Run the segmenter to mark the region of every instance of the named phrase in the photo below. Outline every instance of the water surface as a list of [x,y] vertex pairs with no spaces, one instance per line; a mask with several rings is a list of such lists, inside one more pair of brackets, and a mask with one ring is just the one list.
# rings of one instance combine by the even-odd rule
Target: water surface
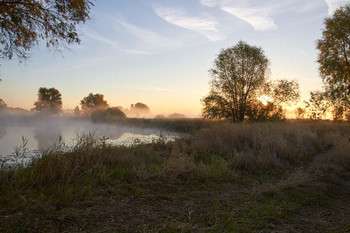
[[6,121],[0,121],[0,160],[3,161],[14,161],[13,157],[15,154],[16,148],[20,150],[23,146],[23,138],[26,143],[25,148],[27,151],[25,157],[30,157],[43,152],[57,144],[60,138],[62,139],[67,148],[74,145],[79,135],[86,135],[91,134],[98,140],[103,138],[107,143],[115,145],[129,145],[135,142],[147,143],[157,139],[162,135],[170,140],[181,135],[173,132],[166,132],[159,129],[142,128],[138,127],[120,126],[105,124],[96,124],[89,121],[84,121],[72,120],[61,118],[45,118],[43,119],[25,121],[16,121],[7,119]]

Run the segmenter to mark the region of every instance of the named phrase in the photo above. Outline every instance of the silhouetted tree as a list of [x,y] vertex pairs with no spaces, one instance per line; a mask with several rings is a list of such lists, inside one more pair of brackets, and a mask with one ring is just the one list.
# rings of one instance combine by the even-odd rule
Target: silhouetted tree
[[158,115],[157,115],[153,118],[156,119],[164,119],[167,117],[161,114]]
[[307,108],[309,112],[309,118],[313,120],[320,120],[326,115],[327,111],[329,108],[329,100],[325,92],[320,91],[316,91],[314,92],[310,92],[310,100],[306,102],[305,103]]
[[246,116],[247,106],[250,101],[257,98],[256,93],[257,89],[265,82],[268,71],[269,61],[260,47],[251,46],[241,40],[238,44],[232,47],[222,50],[214,62],[214,66],[210,71],[212,79],[210,84],[211,88],[209,95],[203,98],[202,101],[204,106],[203,113],[204,117],[211,118],[226,118],[230,119],[234,122],[242,122]]
[[110,108],[105,109],[107,110],[100,109],[94,110],[91,114],[91,119],[94,121],[110,121],[122,119],[127,117],[126,116],[125,113],[118,108],[117,107],[114,107]]
[[80,111],[79,106],[76,106],[74,109],[74,115],[76,116],[80,116]]
[[60,113],[62,108],[62,101],[61,94],[57,89],[53,88],[48,88],[40,87],[38,93],[38,100],[34,104],[35,107],[32,109],[35,111],[42,112],[46,112],[54,114]]
[[151,114],[150,108],[145,104],[139,102],[135,104],[131,104],[130,109],[130,115],[134,116],[135,117],[149,117]]
[[7,108],[7,104],[0,98],[0,111],[2,109],[6,109]]
[[136,109],[141,110],[150,111],[149,107],[145,104],[139,102],[134,105],[134,104],[131,105],[131,109]]
[[105,114],[108,119],[115,119],[122,118],[126,118],[126,116],[124,112],[122,110],[117,107],[111,107],[113,108],[109,108],[105,110]]
[[79,36],[76,29],[76,25],[84,22],[89,19],[89,11],[92,4],[89,0],[8,0],[0,2],[0,25],[1,29],[0,40],[1,45],[0,54],[2,58],[12,59],[15,54],[20,61],[24,60],[28,58],[28,51],[34,46],[38,44],[40,40],[45,41],[47,47],[52,47],[58,49],[66,44],[76,43],[80,42]]
[[299,119],[303,119],[305,114],[306,114],[306,110],[303,108],[299,107],[294,110],[296,118]]
[[168,118],[173,119],[184,119],[187,117],[183,114],[179,113],[171,113],[173,114],[169,114],[168,117]]
[[273,100],[275,106],[280,105],[289,105],[295,103],[299,101],[300,97],[299,83],[298,82],[294,80],[290,81],[283,79],[282,80],[278,80],[272,83],[273,90],[271,94],[269,92],[268,94]]
[[298,102],[300,98],[300,94],[299,85],[296,81],[290,81],[281,79],[283,80],[267,81],[257,89],[257,94],[258,98],[252,99],[248,102],[247,107],[247,111],[246,116],[248,120],[253,121],[257,121],[276,120],[285,119],[285,114],[284,107],[292,104]]
[[323,95],[323,101],[328,100],[329,104],[332,105],[331,111],[332,111],[334,120],[341,120],[345,114],[345,116],[350,114],[350,5],[341,7],[335,11],[332,17],[326,18],[324,22],[325,26],[322,35],[322,39],[317,41],[317,48],[319,52],[318,56],[319,68],[320,73],[325,86],[325,92]]
[[94,94],[90,93],[88,96],[83,98],[80,103],[82,108],[85,112],[88,112],[97,108],[101,108],[105,109],[108,108],[109,105],[107,103],[104,99],[104,95],[100,94]]

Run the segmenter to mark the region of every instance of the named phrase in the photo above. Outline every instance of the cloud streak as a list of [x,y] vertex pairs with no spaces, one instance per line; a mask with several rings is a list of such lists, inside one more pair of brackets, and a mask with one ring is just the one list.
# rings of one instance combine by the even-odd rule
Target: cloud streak
[[124,29],[127,33],[131,35],[135,38],[138,38],[147,48],[148,46],[148,50],[154,50],[160,48],[173,49],[181,46],[181,42],[172,40],[162,36],[150,30],[136,26],[136,25],[131,24],[124,20],[116,20],[114,21]]
[[[244,2],[244,5],[242,5],[242,2],[226,1],[204,0],[200,0],[201,4],[208,7],[214,7],[218,6],[221,10],[234,16],[250,24],[257,31],[262,31],[273,30],[277,29],[277,27],[273,20],[269,15],[271,9],[266,7],[260,8],[254,7],[249,7],[248,2]],[[249,4],[252,5],[254,4]]]
[[217,28],[218,24],[215,20],[204,17],[196,17],[190,16],[184,11],[182,9],[176,8],[154,7],[154,11],[159,17],[172,24],[198,33],[204,36],[212,41],[217,41],[224,40],[225,36],[219,32]]
[[269,12],[270,10],[266,8],[259,9],[249,8],[240,8],[222,7],[221,9],[226,12],[237,17],[238,18],[245,21],[251,25],[257,31],[262,31],[273,30],[277,29],[277,27],[274,22],[272,18],[269,17]]
[[205,6],[210,7],[215,7],[217,5],[218,1],[214,0],[200,0],[200,3]]
[[141,54],[146,55],[144,54],[149,54],[149,52],[140,50],[126,49],[121,47],[119,43],[116,41],[103,36],[100,34],[92,31],[84,30],[84,35],[85,35],[91,39],[98,41],[110,46],[111,47],[120,51],[123,52],[130,54]]
[[307,58],[312,59],[312,58],[309,54],[302,50],[298,50],[298,52]]

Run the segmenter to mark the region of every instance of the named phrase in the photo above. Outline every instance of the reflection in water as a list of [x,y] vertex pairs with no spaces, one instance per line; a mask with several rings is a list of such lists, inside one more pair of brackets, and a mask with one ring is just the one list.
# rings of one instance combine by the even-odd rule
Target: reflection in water
[[124,133],[128,132],[128,129],[121,127],[111,126],[103,124],[99,124],[81,123],[78,128],[76,125],[73,127],[69,127],[74,129],[76,131],[69,133],[72,135],[77,136],[75,135],[88,134],[93,134],[95,138],[99,138],[106,137],[112,140],[118,140]]
[[0,126],[0,139],[4,137],[5,136],[7,132],[5,127],[4,126]]
[[62,131],[61,127],[51,124],[41,124],[34,129],[34,138],[36,139],[37,143],[37,148],[39,151],[43,151],[47,149],[56,143],[61,135],[61,131]]
[[171,138],[178,136],[178,134],[174,133],[163,132],[158,129],[154,129],[135,127],[100,124],[96,124],[86,121],[73,120],[64,118],[46,119],[39,119],[31,118],[26,121],[22,120],[0,121],[0,163],[1,161],[1,157],[8,156],[13,153],[13,148],[16,146],[21,145],[21,138],[22,136],[29,141],[27,150],[32,151],[38,150],[42,152],[50,148],[55,144],[57,145],[60,136],[62,136],[64,144],[69,147],[75,145],[77,136],[85,134],[92,134],[97,140],[104,137],[110,139],[106,142],[115,145],[125,144],[128,145],[132,144],[136,140],[142,142],[150,142],[161,135]]

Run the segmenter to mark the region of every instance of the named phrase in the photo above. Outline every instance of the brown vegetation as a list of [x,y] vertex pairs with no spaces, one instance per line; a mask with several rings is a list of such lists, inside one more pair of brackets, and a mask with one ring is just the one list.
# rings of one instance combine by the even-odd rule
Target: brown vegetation
[[346,204],[350,202],[350,185],[348,181],[350,177],[350,125],[343,123],[296,121],[289,121],[281,123],[230,124],[226,123],[218,124],[200,131],[191,137],[168,142],[163,138],[154,141],[150,144],[135,144],[128,147],[124,146],[114,147],[107,145],[104,139],[96,140],[91,135],[79,137],[77,144],[70,152],[54,152],[35,161],[28,167],[20,167],[15,170],[3,167],[0,173],[0,231],[5,232],[69,232],[73,231],[86,232],[250,232],[347,232],[350,228],[350,206]]

